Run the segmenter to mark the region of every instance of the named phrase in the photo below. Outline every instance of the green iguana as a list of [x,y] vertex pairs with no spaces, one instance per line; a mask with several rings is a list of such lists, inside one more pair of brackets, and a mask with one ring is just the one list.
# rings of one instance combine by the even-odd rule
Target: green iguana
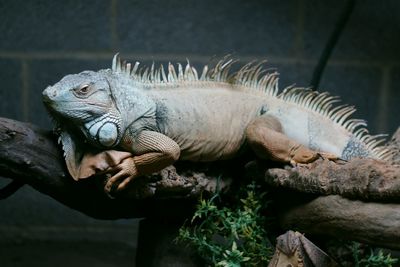
[[167,71],[162,67],[139,68],[138,61],[133,65],[121,61],[118,54],[113,57],[112,68],[96,71],[88,71],[66,76],[59,82],[43,91],[44,102],[60,128],[60,140],[63,145],[67,167],[72,177],[77,179],[82,175],[80,167],[84,151],[83,140],[98,148],[122,155],[105,187],[106,192],[123,190],[133,178],[161,170],[179,159],[194,161],[213,161],[231,158],[247,147],[252,148],[259,157],[289,163],[310,163],[320,157],[347,160],[356,157],[367,157],[389,161],[393,153],[391,149],[380,145],[383,139],[368,134],[365,121],[347,118],[356,110],[348,106],[333,106],[338,97],[301,88],[290,87],[278,93],[278,73],[266,73],[262,63],[249,63],[236,72],[229,71],[236,61],[227,57],[220,61],[211,70],[206,65],[200,73],[188,63],[186,67],[169,65]]

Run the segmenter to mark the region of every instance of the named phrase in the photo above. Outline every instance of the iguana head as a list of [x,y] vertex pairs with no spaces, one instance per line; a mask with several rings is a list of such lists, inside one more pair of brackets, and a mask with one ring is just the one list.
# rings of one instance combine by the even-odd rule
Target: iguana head
[[43,100],[50,114],[54,119],[57,125],[59,132],[59,140],[62,144],[65,158],[68,169],[72,177],[77,180],[81,178],[81,163],[83,156],[87,151],[88,147],[84,145],[84,141],[89,141],[93,146],[100,147],[110,148],[117,145],[122,136],[121,116],[113,97],[110,80],[112,76],[111,70],[101,70],[97,72],[91,71],[85,71],[78,74],[68,75],[55,84],[46,88],[43,92]]
[[43,100],[51,114],[59,124],[67,124],[76,130],[80,131],[87,137],[89,141],[95,145],[105,147],[111,147],[115,145],[121,137],[121,121],[119,112],[113,97],[110,80],[110,70],[102,70],[98,72],[85,71],[78,74],[68,75],[52,86],[47,87],[43,92]]
[[97,147],[109,149],[119,145],[126,131],[135,122],[140,129],[142,118],[147,119],[150,110],[155,110],[155,103],[146,94],[138,81],[133,77],[136,73],[138,62],[131,73],[130,64],[122,63],[117,54],[113,60],[112,68],[96,71],[85,71],[78,74],[68,75],[55,84],[46,88],[43,92],[43,100],[50,114],[54,118],[57,125],[66,160],[67,166],[72,176],[77,179],[82,158],[84,147],[83,140]]

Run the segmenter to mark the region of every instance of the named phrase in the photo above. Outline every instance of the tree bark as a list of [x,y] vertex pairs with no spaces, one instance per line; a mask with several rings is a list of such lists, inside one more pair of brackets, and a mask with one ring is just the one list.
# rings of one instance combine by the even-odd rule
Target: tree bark
[[269,185],[278,188],[288,188],[296,191],[310,194],[325,195],[340,195],[350,199],[383,202],[393,202],[400,203],[400,127],[388,145],[396,152],[392,163],[385,162],[371,159],[354,159],[347,162],[339,159],[337,162],[320,159],[310,164],[305,165],[291,166],[285,166],[282,168],[267,168],[261,161],[256,161],[247,166],[254,176],[259,177]]
[[[76,182],[67,174],[61,150],[52,133],[28,124],[0,117],[0,176],[7,177],[25,183],[63,203],[92,217],[103,219],[110,219],[136,217],[154,217],[173,218],[181,216],[190,216],[193,206],[200,194],[213,193],[216,189],[229,190],[233,178],[232,165],[245,166],[245,161],[238,164],[230,162],[213,165],[188,163],[179,163],[175,166],[171,166],[158,173],[138,179],[134,189],[130,193],[130,198],[109,199],[103,191],[103,181],[98,179],[87,179]],[[291,205],[281,205],[280,214],[280,221],[283,228],[299,230],[304,232],[352,239],[398,249],[400,242],[400,219],[396,217],[400,210],[400,204],[372,203],[349,200],[337,195],[316,197],[316,195],[340,194],[347,197],[386,202],[390,201],[394,203],[400,201],[399,167],[372,160],[363,159],[341,164],[322,161],[306,166],[266,169],[261,164],[257,165],[257,173],[252,172],[251,164],[248,172],[256,178],[278,187],[292,188],[297,191],[311,193],[313,199],[303,203],[292,194],[286,199]]]
[[[136,218],[156,215],[175,218],[174,217],[191,211],[193,206],[201,192],[214,192],[217,186],[223,189],[229,186],[230,182],[229,178],[225,179],[220,179],[215,176],[208,176],[204,171],[204,165],[189,169],[184,165],[180,167],[181,176],[173,165],[158,173],[138,179],[136,188],[129,192],[129,200],[123,197],[111,200],[103,191],[103,181],[96,179],[87,179],[76,182],[69,175],[64,162],[61,147],[57,145],[57,137],[50,132],[30,124],[4,118],[0,118],[0,176],[11,178],[29,185],[41,192],[74,209],[82,212],[92,217],[100,219]],[[178,205],[181,209],[170,209]]]
[[330,195],[334,194],[343,196],[352,199],[356,199],[370,201],[385,201],[400,202],[400,170],[399,165],[393,165],[371,159],[355,159],[343,164],[337,164],[331,161],[325,160],[318,160],[308,166],[290,167],[283,169],[269,169],[265,171],[265,181],[269,184],[278,187],[290,188],[302,192],[323,195]]
[[367,202],[351,200],[336,195],[318,197],[310,201],[301,202],[291,208],[285,207],[285,210],[282,209],[279,217],[280,225],[285,229],[294,229],[307,235],[329,236],[330,237],[354,240],[358,241],[362,243],[367,243],[382,247],[386,247],[399,250],[400,248],[400,205],[398,204]]

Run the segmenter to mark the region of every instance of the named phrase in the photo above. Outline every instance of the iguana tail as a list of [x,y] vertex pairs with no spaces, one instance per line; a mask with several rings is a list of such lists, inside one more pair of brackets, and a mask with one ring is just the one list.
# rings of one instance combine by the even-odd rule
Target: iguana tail
[[354,107],[344,105],[335,107],[332,103],[339,102],[339,97],[331,96],[327,92],[321,93],[302,88],[287,88],[280,94],[275,97],[284,102],[285,112],[277,115],[283,125],[285,132],[289,137],[293,136],[294,139],[301,139],[299,141],[310,148],[333,153],[346,160],[359,157],[364,158],[372,158],[387,161],[392,159],[394,152],[393,148],[381,144],[385,142],[385,135],[370,135],[366,127],[366,121],[358,119],[350,119],[349,117],[356,111]]

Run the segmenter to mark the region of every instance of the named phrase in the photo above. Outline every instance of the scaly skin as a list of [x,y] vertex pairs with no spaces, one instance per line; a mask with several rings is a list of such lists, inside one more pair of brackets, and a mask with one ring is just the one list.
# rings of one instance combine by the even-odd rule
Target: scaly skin
[[[385,158],[392,152],[377,146],[376,139],[364,133],[362,120],[345,120],[355,109],[349,108],[341,108],[335,111],[331,106],[335,99],[326,94],[319,94],[301,89],[291,89],[278,96],[276,74],[267,74],[259,78],[262,71],[260,65],[247,65],[236,74],[228,76],[231,61],[220,61],[212,71],[205,69],[199,78],[196,70],[188,65],[184,71],[179,68],[178,75],[170,64],[168,75],[161,69],[138,75],[136,67],[120,62],[119,57],[114,57],[112,69],[69,75],[53,86],[48,87],[43,93],[45,103],[61,129],[61,140],[65,152],[67,167],[75,180],[99,171],[93,170],[95,164],[86,164],[81,158],[93,163],[81,140],[86,140],[91,144],[103,150],[115,149],[129,152],[133,155],[128,157],[115,151],[111,153],[117,165],[99,169],[112,175],[105,187],[106,192],[124,190],[135,177],[161,170],[178,159],[196,161],[211,161],[232,158],[241,150],[250,147],[261,157],[294,164],[311,162],[321,156],[333,159],[340,157],[346,159],[354,157],[366,157]],[[98,155],[106,152],[101,152],[93,159],[106,158]],[[357,126],[361,131],[354,131]]]

